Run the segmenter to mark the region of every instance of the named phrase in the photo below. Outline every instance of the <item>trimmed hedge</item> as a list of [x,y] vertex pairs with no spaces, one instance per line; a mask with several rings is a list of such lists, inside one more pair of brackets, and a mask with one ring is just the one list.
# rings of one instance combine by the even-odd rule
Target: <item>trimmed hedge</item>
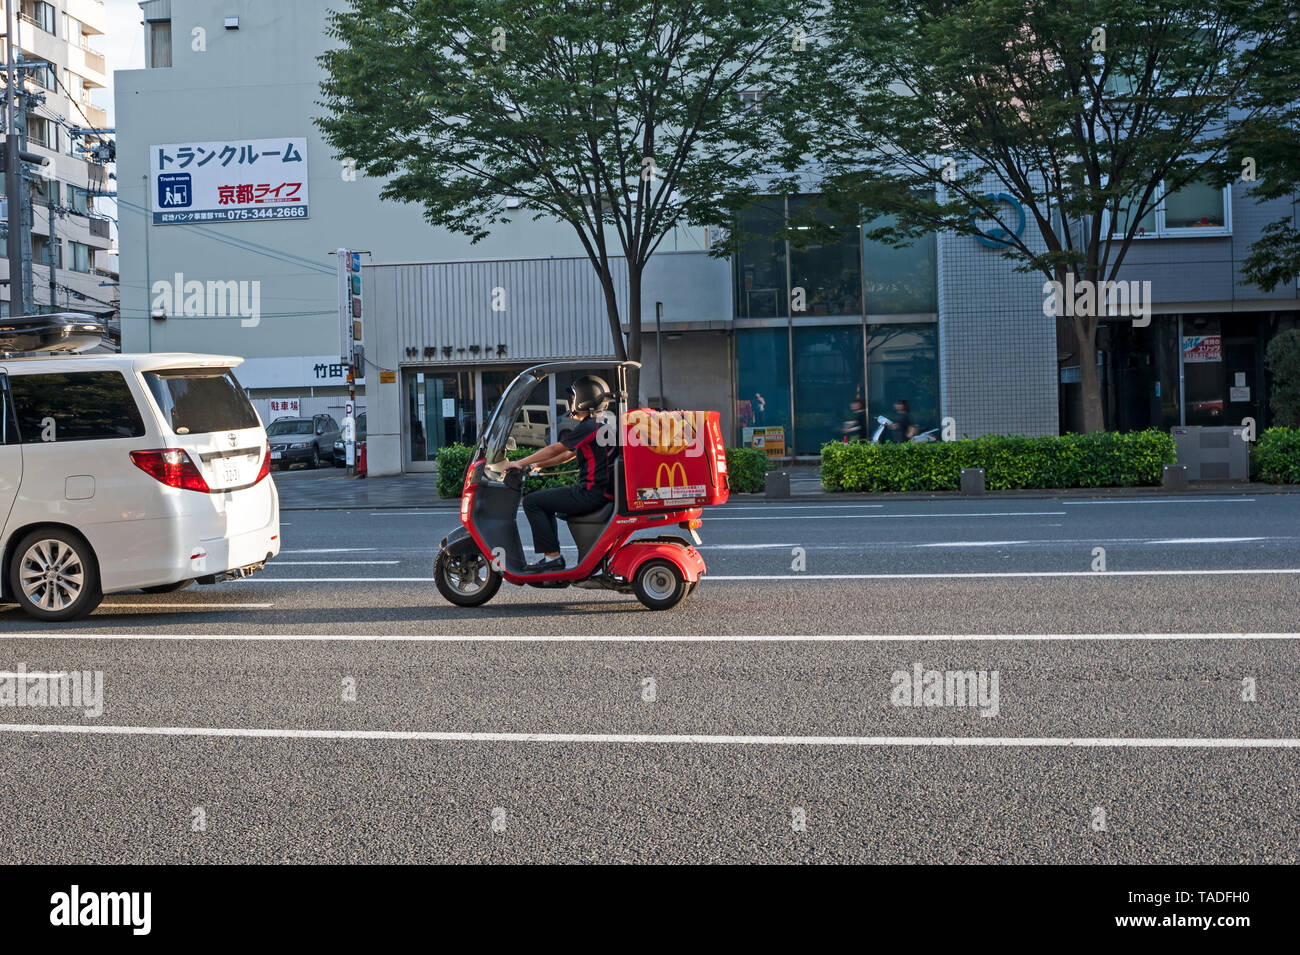
[[1139,432],[1076,434],[1042,437],[992,435],[948,442],[875,444],[859,442],[826,444],[822,449],[822,485],[829,491],[934,491],[959,489],[961,468],[985,468],[986,487],[992,490],[1157,485],[1162,481],[1162,465],[1176,463],[1175,442],[1170,434],[1154,429]]
[[1274,427],[1264,431],[1252,449],[1251,456],[1251,471],[1253,479],[1267,483],[1300,484],[1300,428]]
[[[750,448],[727,448],[726,452],[730,487],[733,492],[741,493],[762,492],[765,486],[765,472],[772,466],[763,452]],[[435,460],[437,469],[437,490],[441,498],[456,498],[460,496],[466,472],[474,449],[466,445],[452,444],[439,449]],[[575,482],[576,474],[544,474],[525,479],[525,494],[539,489],[569,485]],[[515,460],[528,456],[536,449],[517,449],[506,453],[510,459]],[[557,470],[571,470],[576,466],[573,461],[558,466]]]
[[[458,498],[462,490],[466,473],[474,448],[459,444],[452,444],[439,449],[435,459],[437,470],[437,489],[441,498]],[[576,482],[576,474],[556,474],[544,472],[540,475],[525,478],[524,489],[525,493],[547,488],[565,486]],[[516,460],[526,457],[537,449],[524,448],[506,452],[509,459]],[[576,466],[574,462],[568,462],[557,466],[557,470],[571,470]]]
[[765,474],[771,467],[771,461],[764,452],[753,448],[726,448],[727,474],[730,491],[734,493],[759,493],[765,491]]

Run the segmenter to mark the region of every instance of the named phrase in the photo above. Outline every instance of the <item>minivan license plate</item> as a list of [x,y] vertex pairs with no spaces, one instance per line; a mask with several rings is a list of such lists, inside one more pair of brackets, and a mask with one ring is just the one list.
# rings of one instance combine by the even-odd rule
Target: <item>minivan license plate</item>
[[241,470],[237,464],[221,462],[220,467],[223,484],[228,485],[238,484],[241,480]]

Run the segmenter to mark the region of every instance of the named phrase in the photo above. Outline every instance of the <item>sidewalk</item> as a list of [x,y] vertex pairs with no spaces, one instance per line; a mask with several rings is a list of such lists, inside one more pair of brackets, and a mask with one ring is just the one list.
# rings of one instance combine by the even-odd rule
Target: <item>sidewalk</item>
[[[438,498],[435,474],[417,473],[388,477],[350,478],[341,469],[336,472],[298,472],[275,476],[282,510],[456,508],[459,500]],[[1194,482],[1186,492],[1169,492],[1157,487],[993,491],[974,497],[955,492],[828,493],[821,487],[819,465],[789,467],[791,480],[791,501],[849,502],[934,501],[950,499],[971,500],[985,499],[1032,500],[1064,498],[1097,498],[1142,496],[1163,497],[1176,496],[1197,497],[1221,495],[1300,493],[1300,486],[1252,483]],[[762,494],[735,496],[732,500],[762,502]]]

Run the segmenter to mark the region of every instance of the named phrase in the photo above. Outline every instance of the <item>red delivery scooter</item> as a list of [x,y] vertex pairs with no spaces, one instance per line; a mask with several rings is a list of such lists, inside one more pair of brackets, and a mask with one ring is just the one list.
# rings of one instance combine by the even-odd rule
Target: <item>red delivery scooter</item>
[[[645,606],[656,611],[672,608],[693,592],[707,568],[692,543],[674,534],[634,538],[636,532],[679,527],[698,543],[702,507],[724,503],[729,496],[725,453],[718,412],[627,410],[626,371],[637,362],[591,361],[547,363],[524,370],[505,390],[467,467],[461,498],[460,527],[443,539],[435,564],[435,582],[441,594],[456,606],[482,606],[497,593],[502,582],[544,588],[575,586],[634,593]],[[615,406],[603,414],[604,445],[618,444],[619,452],[613,463],[614,500],[595,512],[565,518],[578,550],[577,566],[549,573],[523,573],[526,562],[517,522],[524,477],[519,469],[506,469],[507,451],[515,448],[511,430],[534,390],[550,376],[565,372],[583,373],[605,369],[616,372]]]

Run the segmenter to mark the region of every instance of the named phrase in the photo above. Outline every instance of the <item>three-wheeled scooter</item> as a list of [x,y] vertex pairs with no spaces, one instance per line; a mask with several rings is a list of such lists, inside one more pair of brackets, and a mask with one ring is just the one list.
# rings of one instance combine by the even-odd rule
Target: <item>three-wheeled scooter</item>
[[[544,588],[575,586],[634,593],[645,606],[656,611],[672,608],[693,592],[707,568],[693,544],[675,533],[636,537],[637,532],[675,528],[688,532],[697,544],[702,507],[725,502],[728,496],[725,450],[717,412],[627,410],[627,369],[641,366],[637,362],[589,361],[548,363],[529,368],[515,378],[500,399],[471,458],[464,481],[460,505],[461,526],[443,539],[435,564],[435,582],[442,596],[464,608],[482,605],[495,595],[502,582]],[[577,565],[554,572],[529,574],[517,523],[525,477],[519,468],[509,469],[507,451],[513,449],[512,426],[537,386],[550,376],[565,372],[614,373],[614,407],[602,413],[605,449],[613,449],[614,500],[595,512],[564,517],[578,549]]]

